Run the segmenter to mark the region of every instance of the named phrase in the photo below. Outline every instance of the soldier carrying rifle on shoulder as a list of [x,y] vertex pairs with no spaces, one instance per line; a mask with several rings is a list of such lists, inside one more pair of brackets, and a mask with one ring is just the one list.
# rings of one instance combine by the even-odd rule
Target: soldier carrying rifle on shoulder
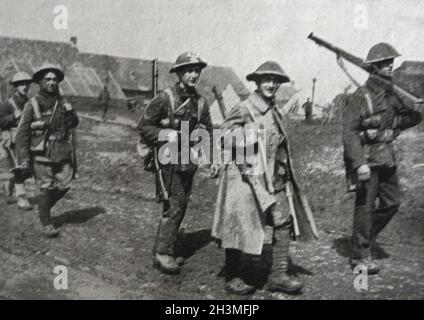
[[[393,142],[402,131],[418,124],[421,120],[420,112],[415,111],[415,106],[401,99],[387,82],[391,83],[394,59],[400,55],[392,46],[386,43],[378,43],[370,49],[365,62],[372,67],[371,74],[365,84],[356,91],[348,100],[344,116],[343,139],[347,169],[356,184],[356,194],[352,241],[353,252],[350,261],[352,268],[360,264],[366,267],[369,275],[379,273],[380,268],[373,260],[371,254],[371,248],[376,244],[377,236],[390,221],[400,207],[400,187],[397,172],[397,163]],[[378,198],[378,207],[375,203]]]

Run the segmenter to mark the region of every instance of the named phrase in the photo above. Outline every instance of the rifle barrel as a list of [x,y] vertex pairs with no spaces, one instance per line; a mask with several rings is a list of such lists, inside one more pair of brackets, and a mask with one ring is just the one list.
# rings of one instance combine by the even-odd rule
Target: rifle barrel
[[157,95],[158,91],[158,69],[157,64],[158,60],[157,59],[153,59],[152,62],[152,98],[153,98]]
[[353,55],[346,51],[316,36],[312,33],[308,34],[308,39],[310,39],[314,41],[318,46],[322,46],[333,52],[337,55],[342,57],[348,61],[354,64],[364,70],[368,72],[370,72],[371,69],[369,65],[364,62],[364,60],[358,57]]
[[385,85],[392,86],[397,95],[408,101],[413,104],[421,101],[421,100],[397,85],[396,85],[385,79],[376,74],[373,74],[373,69],[371,65],[366,63],[363,59],[359,58],[340,48],[335,46],[328,42],[316,36],[312,33],[310,33],[307,38],[313,40],[318,46],[322,46],[333,52],[337,55],[354,64],[362,69],[367,72],[378,78],[378,80],[385,84]]

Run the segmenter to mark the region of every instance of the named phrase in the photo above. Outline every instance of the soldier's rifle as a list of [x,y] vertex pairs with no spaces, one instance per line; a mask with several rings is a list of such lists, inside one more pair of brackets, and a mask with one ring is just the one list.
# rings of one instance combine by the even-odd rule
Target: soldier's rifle
[[[156,186],[156,193],[157,197],[160,193],[160,189],[162,192],[162,196],[164,201],[169,201],[169,194],[168,190],[170,190],[172,183],[174,172],[174,166],[172,166],[171,171],[171,175],[169,181],[169,185],[165,186],[162,169],[159,162],[158,156],[158,152],[157,147],[153,147],[153,149],[150,155],[153,159],[153,164],[155,171],[157,181]],[[153,58],[152,63],[152,100],[158,93],[158,60]]]
[[19,165],[15,155],[11,147],[7,143],[3,143],[3,147],[11,163],[13,168],[9,171],[14,172],[22,169],[21,168]]
[[76,150],[77,144],[76,129],[73,129],[69,132],[71,132],[71,150],[73,172],[73,176],[74,180],[77,176],[78,172],[78,166]]
[[422,99],[420,99],[399,86],[383,78],[376,73],[375,66],[369,63],[366,63],[363,59],[352,54],[316,36],[312,33],[310,33],[307,38],[313,41],[318,45],[326,48],[336,54],[339,65],[340,63],[340,57],[352,63],[368,73],[372,74],[382,83],[393,88],[394,92],[400,97],[414,104],[418,103],[422,103]]

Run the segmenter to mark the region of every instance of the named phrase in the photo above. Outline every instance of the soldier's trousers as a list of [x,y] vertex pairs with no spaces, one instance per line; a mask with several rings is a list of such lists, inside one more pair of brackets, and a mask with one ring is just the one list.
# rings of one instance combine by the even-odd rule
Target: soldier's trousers
[[50,210],[66,193],[71,187],[73,176],[73,170],[71,161],[66,161],[59,163],[51,163],[34,161],[33,166],[35,180],[41,192],[39,206],[39,216],[41,224],[45,225],[49,223],[50,215]]
[[175,246],[178,230],[184,218],[190,197],[193,180],[195,172],[191,171],[177,171],[173,172],[168,168],[163,170],[163,179],[170,195],[169,200],[164,202],[162,215],[158,229],[153,250],[153,253],[165,254],[167,255],[174,256],[175,252]]
[[[358,189],[356,193],[354,218],[353,223],[352,248],[354,258],[363,258],[369,256],[371,252],[371,247],[375,241],[378,235],[390,221],[398,210],[400,205],[400,188],[397,174],[396,167],[384,168],[376,168],[371,170],[371,176],[370,180],[363,183]],[[375,204],[378,199],[378,205]]]
[[[11,175],[9,179],[10,183],[14,185],[16,194],[16,197],[20,196],[24,196],[26,193],[24,187],[24,183],[27,178],[30,178],[25,173],[19,170],[17,170]],[[8,170],[9,169],[10,170],[14,168],[16,164],[15,148],[12,144],[11,151],[13,152],[13,156],[6,148],[4,148],[7,155]],[[15,159],[12,158],[14,157]]]

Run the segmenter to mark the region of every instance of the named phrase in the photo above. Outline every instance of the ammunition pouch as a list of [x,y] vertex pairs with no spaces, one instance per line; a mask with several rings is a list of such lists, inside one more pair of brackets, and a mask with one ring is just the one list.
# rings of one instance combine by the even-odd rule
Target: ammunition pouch
[[375,114],[365,118],[361,121],[361,125],[363,128],[364,129],[377,129],[380,127],[382,120],[382,116],[379,114]]
[[360,134],[362,141],[363,145],[370,144],[382,143],[384,142],[389,143],[395,140],[399,133],[395,130],[389,129],[382,130],[376,129],[367,129],[369,130],[362,131]]

